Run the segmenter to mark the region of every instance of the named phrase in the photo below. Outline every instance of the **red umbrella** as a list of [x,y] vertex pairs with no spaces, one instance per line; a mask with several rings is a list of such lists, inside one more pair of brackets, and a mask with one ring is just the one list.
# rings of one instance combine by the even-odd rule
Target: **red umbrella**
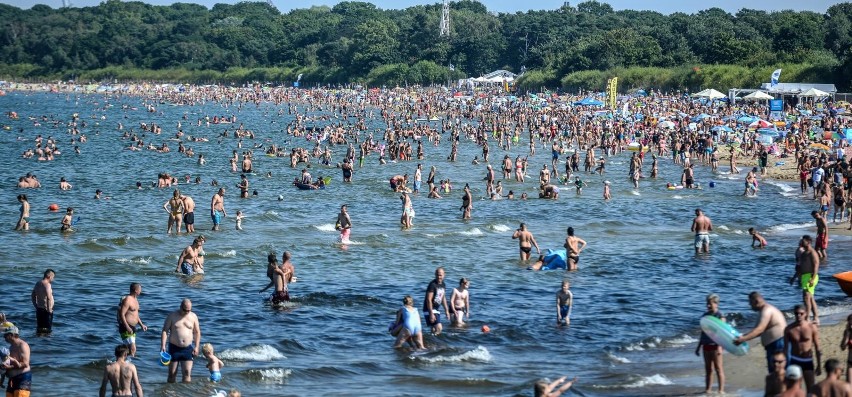
[[759,120],[755,121],[750,124],[749,123],[749,128],[759,128],[757,129],[764,128],[770,128],[775,126],[771,123],[765,120],[759,119]]

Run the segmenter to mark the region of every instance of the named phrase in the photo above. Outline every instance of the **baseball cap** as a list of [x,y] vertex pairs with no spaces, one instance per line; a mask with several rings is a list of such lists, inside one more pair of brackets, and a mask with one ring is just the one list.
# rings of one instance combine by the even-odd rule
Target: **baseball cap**
[[786,368],[786,373],[785,378],[791,380],[797,380],[801,379],[803,375],[801,366],[795,365],[791,365]]
[[13,326],[9,327],[4,328],[3,333],[4,335],[9,334],[13,334],[18,335],[19,333],[19,331],[17,327]]

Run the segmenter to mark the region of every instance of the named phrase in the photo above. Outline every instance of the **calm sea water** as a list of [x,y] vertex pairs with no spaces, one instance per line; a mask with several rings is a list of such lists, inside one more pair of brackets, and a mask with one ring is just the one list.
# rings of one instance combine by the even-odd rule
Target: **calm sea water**
[[[0,120],[11,129],[0,132],[0,187],[3,191],[0,263],[4,273],[0,305],[31,345],[36,396],[92,395],[98,389],[103,367],[119,340],[114,321],[116,304],[131,282],[142,282],[141,317],[152,329],[139,335],[136,363],[147,394],[168,396],[209,395],[216,389],[238,387],[246,395],[532,395],[532,382],[541,377],[580,376],[575,392],[584,395],[675,395],[702,389],[702,361],[692,355],[705,295],[714,291],[722,296],[721,308],[741,327],[754,324],[745,295],[760,289],[771,303],[787,310],[801,299],[797,290],[786,284],[797,239],[811,228],[814,202],[798,197],[798,186],[764,180],[758,198],[741,197],[742,178],[696,169],[699,182],[717,181],[715,189],[666,191],[665,182],[679,179],[680,172],[668,159],[661,161],[662,179],[645,180],[637,193],[626,179],[629,153],[611,158],[605,176],[585,176],[588,186],[581,197],[564,188],[560,200],[485,201],[485,165],[469,164],[479,148],[463,138],[458,163],[447,163],[448,138],[438,147],[425,144],[424,181],[431,165],[439,167],[437,179],[452,178],[457,189],[442,200],[413,197],[417,213],[412,230],[399,230],[400,199],[386,185],[390,175],[415,172],[417,161],[380,165],[374,153],[356,173],[352,184],[342,184],[339,169],[313,166],[312,175],[333,175],[331,186],[321,191],[297,191],[290,183],[299,170],[290,169],[288,159],[267,157],[256,151],[251,187],[259,196],[241,200],[235,187],[240,175],[230,171],[228,160],[238,141],[230,137],[217,144],[217,135],[237,125],[195,126],[198,117],[235,114],[258,138],[244,141],[244,150],[260,143],[290,147],[308,144],[283,132],[290,116],[279,116],[273,103],[239,110],[212,103],[196,106],[158,105],[157,113],[147,113],[140,98],[14,92],[0,98],[0,109],[18,112],[20,120]],[[419,306],[436,266],[446,267],[448,289],[462,277],[471,278],[471,322],[467,328],[447,327],[441,336],[425,336],[429,352],[415,355],[394,348],[386,329],[405,295],[412,295]],[[203,342],[213,343],[226,365],[222,384],[209,384],[203,360],[197,360],[193,384],[166,385],[166,370],[157,363],[161,323],[185,296],[192,299],[201,323]],[[167,217],[162,207],[173,191],[149,187],[160,172],[203,178],[201,184],[182,184],[178,187],[197,201],[196,230],[207,237],[206,275],[191,282],[172,273],[178,255],[193,237],[165,235]],[[517,259],[517,245],[509,236],[524,221],[543,248],[560,248],[568,225],[589,243],[577,272],[529,272]],[[270,251],[292,251],[299,281],[291,286],[295,307],[280,311],[267,305],[258,290],[266,284],[265,255]],[[55,330],[50,338],[37,338],[29,296],[32,286],[49,266],[57,271]],[[824,313],[848,312],[845,297],[827,275],[847,269],[848,237],[833,237],[817,296]],[[147,135],[145,142],[168,142],[173,153],[125,150],[118,123],[139,133],[139,122],[161,124],[163,135]],[[689,229],[695,207],[702,207],[715,224],[711,256],[694,257]],[[571,281],[576,303],[570,329],[555,328],[554,295],[564,277]],[[29,118],[45,115],[67,122],[75,112],[88,123],[81,155],[74,154],[66,126],[43,122],[37,128]],[[214,178],[228,189],[224,202],[229,214],[221,232],[211,233],[206,209],[215,190],[209,183]],[[20,157],[38,134],[56,137],[63,154],[50,163]],[[209,160],[203,167],[176,152],[177,142],[170,140],[184,114],[183,131],[211,141],[185,143]],[[340,204],[348,203],[353,222],[352,245],[341,249],[333,225]],[[80,219],[73,234],[58,232],[61,214],[46,211],[50,203],[74,207]],[[32,208],[30,232],[14,232],[20,193],[28,194]],[[461,187],[470,182],[475,200],[472,221],[460,221]],[[750,249],[749,226],[765,232],[770,247],[761,251]],[[15,188],[18,176],[34,172],[45,186],[36,190]],[[549,148],[540,148],[530,162],[531,180],[549,159]],[[525,185],[505,180],[505,188],[535,196],[536,186],[529,179]],[[612,180],[614,200],[605,203],[601,198],[603,179]],[[233,218],[237,209],[245,212],[244,231],[235,231]],[[75,186],[68,192],[58,190],[60,176]],[[102,189],[109,200],[92,200],[95,189]],[[524,144],[507,153],[512,157],[527,152]],[[505,153],[492,146],[492,156],[499,161]],[[342,158],[345,147],[335,147],[335,160]],[[492,330],[485,335],[479,328],[486,323]]]

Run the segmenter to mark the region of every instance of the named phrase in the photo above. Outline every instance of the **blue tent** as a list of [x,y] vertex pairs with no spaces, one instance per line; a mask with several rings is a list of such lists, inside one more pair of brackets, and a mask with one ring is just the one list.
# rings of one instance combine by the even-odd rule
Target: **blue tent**
[[603,102],[590,97],[589,97],[579,101],[572,103],[576,106],[603,106],[604,104]]

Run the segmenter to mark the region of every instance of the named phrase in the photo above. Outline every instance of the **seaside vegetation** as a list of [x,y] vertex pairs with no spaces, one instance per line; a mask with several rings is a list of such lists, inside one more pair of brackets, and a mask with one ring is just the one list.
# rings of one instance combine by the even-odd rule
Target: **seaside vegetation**
[[134,1],[107,0],[94,7],[55,9],[41,3],[25,10],[0,3],[0,78],[28,81],[75,80],[79,82],[143,81],[206,84],[239,84],[253,82],[290,85],[301,73],[303,86],[350,83],[378,86],[445,84],[460,78],[480,76],[494,70],[527,71],[516,84],[520,89],[558,88],[602,88],[608,78],[619,76],[619,90],[650,87],[665,89],[755,87],[767,80],[773,69],[783,68],[782,81],[834,83],[841,89],[849,89],[852,75],[852,3],[835,3],[822,14],[808,11],[768,12],[743,8],[734,15],[716,7],[692,14],[626,10],[616,11],[609,5],[592,0],[551,10],[495,14],[475,0],[451,1],[451,35],[439,36],[441,3],[385,10],[366,2],[341,2],[333,7],[319,6],[282,13],[265,2],[218,3],[210,9],[198,4],[176,3],[169,6],[156,6]]

